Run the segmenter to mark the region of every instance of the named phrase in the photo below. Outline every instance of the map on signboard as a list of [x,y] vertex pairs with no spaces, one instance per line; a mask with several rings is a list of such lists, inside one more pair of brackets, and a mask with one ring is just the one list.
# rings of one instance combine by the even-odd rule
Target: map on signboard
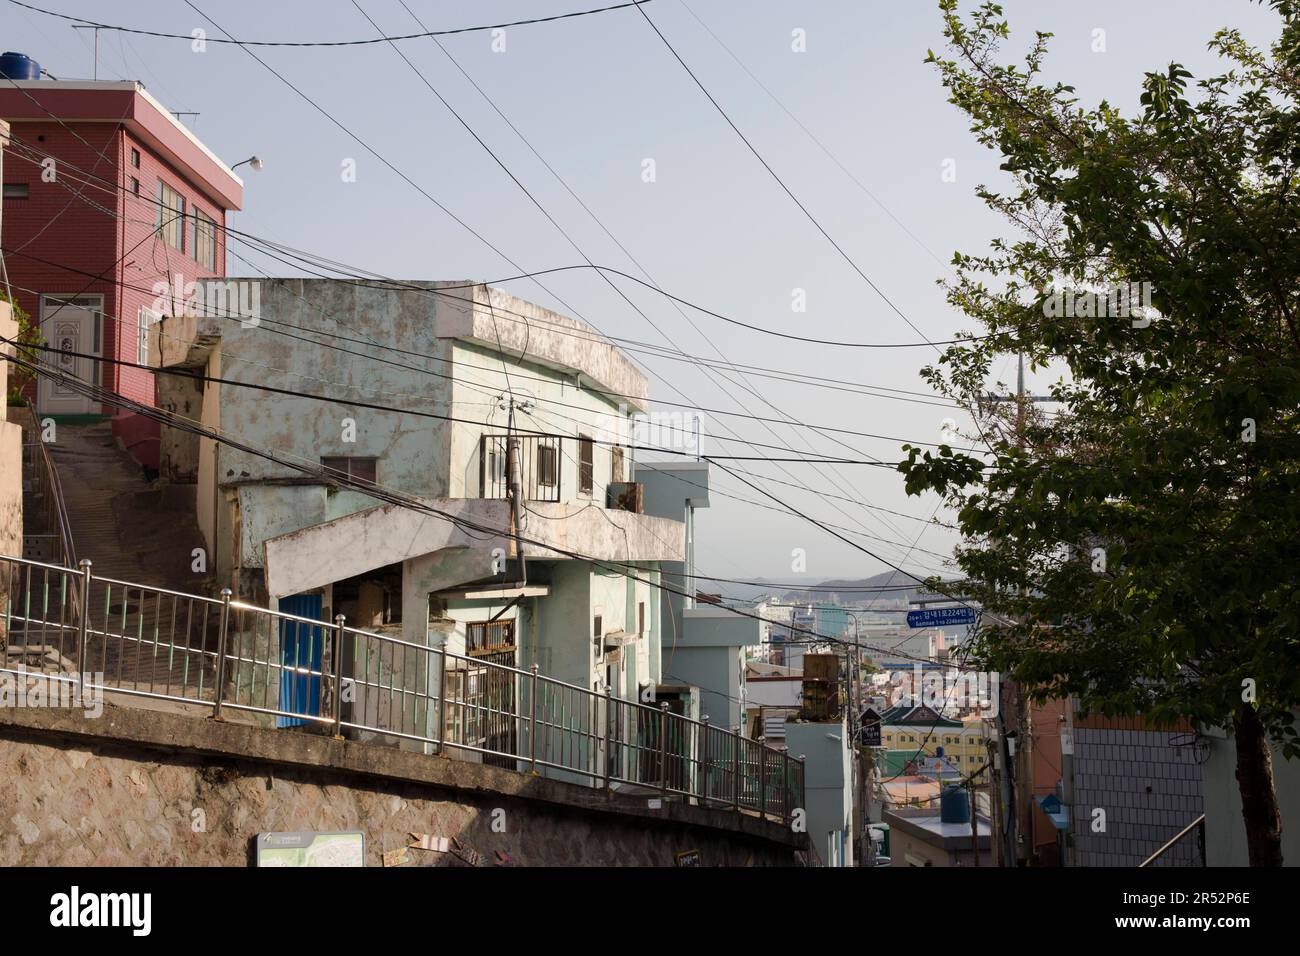
[[288,832],[259,834],[257,840],[257,867],[364,867],[364,834],[360,832]]

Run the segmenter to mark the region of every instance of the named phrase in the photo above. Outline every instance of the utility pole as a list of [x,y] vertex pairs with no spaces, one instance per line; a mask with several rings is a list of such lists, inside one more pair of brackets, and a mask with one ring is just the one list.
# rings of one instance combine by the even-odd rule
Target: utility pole
[[990,799],[991,845],[994,865],[1000,867],[1006,865],[1006,854],[1003,839],[1004,828],[1003,805],[1001,792],[1002,776],[999,772],[1001,740],[990,739],[986,741],[990,774]]
[[[1008,682],[1005,701],[1010,703],[1015,714],[1016,730],[1012,759],[1007,769],[1009,773],[1014,766],[1012,797],[1007,819],[1009,844],[1019,866],[1028,865],[1032,857],[1033,819],[1031,808],[1033,791],[1032,774],[1032,718],[1023,690],[1017,682]],[[1016,403],[1015,433],[1016,447],[1023,450],[1025,439],[1024,431],[1027,405],[1032,403],[1055,402],[1052,396],[1028,395],[1025,388],[1024,355],[1018,353],[1017,388],[1014,396],[985,395],[985,400],[993,403],[1011,401]],[[1006,722],[999,708],[1000,735],[1005,739]],[[1027,589],[1022,586],[1021,597],[1027,596]]]

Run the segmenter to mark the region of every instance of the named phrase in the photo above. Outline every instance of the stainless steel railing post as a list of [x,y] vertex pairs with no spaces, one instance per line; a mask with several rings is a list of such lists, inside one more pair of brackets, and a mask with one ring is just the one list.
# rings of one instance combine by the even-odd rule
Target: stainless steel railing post
[[699,802],[702,806],[708,801],[708,769],[709,729],[710,716],[703,715],[698,732],[699,736],[698,757]]
[[333,736],[337,739],[342,739],[341,727],[342,719],[342,659],[343,633],[346,617],[342,613],[335,615],[335,622],[332,652],[334,671]]
[[790,815],[790,766],[788,750],[782,753],[782,784],[781,788],[782,810],[782,819],[788,819]]
[[219,629],[217,648],[217,663],[214,687],[214,699],[213,719],[220,720],[224,692],[225,668],[230,607],[232,592],[230,588],[222,588],[221,593],[222,607],[220,612]]
[[661,702],[660,707],[660,751],[659,755],[661,795],[666,796],[668,792],[667,747],[667,731],[669,706],[667,702]]
[[741,760],[741,752],[744,740],[741,734],[741,728],[737,726],[732,737],[732,744],[733,748],[732,761],[733,807],[739,812],[741,804],[742,781]]
[[87,558],[82,558],[78,563],[82,573],[80,582],[79,599],[78,630],[78,656],[77,660],[83,684],[89,674],[87,654],[87,643],[92,561]]
[[448,721],[448,713],[446,697],[446,659],[447,655],[445,642],[439,646],[438,653],[440,663],[439,674],[438,704],[437,755],[443,755],[445,748],[445,743]]
[[607,685],[605,691],[604,749],[604,769],[603,776],[604,788],[608,790],[611,783],[611,769],[614,756],[613,730],[614,706],[612,687]]
[[530,699],[530,723],[529,727],[530,749],[530,771],[536,773],[538,747],[537,742],[537,717],[538,665],[534,662],[531,666]]

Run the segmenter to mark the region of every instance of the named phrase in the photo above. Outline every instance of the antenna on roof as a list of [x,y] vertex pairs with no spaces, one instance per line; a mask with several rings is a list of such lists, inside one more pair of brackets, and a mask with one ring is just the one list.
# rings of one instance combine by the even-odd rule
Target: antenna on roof
[[94,81],[98,79],[97,73],[98,67],[98,51],[99,47],[98,38],[101,27],[93,25],[86,24],[82,25],[72,25],[71,29],[89,29],[94,30],[94,54],[93,77]]

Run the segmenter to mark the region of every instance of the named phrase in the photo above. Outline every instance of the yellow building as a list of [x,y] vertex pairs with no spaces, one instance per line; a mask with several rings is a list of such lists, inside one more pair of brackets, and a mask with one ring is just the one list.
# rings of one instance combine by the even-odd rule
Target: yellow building
[[[932,757],[943,755],[965,777],[980,771],[989,758],[987,742],[992,736],[986,720],[977,717],[960,720],[943,717],[932,708],[924,705],[903,704],[889,709],[882,715],[881,742],[886,751],[918,753]],[[974,778],[978,781],[987,780],[989,771],[985,768]]]

